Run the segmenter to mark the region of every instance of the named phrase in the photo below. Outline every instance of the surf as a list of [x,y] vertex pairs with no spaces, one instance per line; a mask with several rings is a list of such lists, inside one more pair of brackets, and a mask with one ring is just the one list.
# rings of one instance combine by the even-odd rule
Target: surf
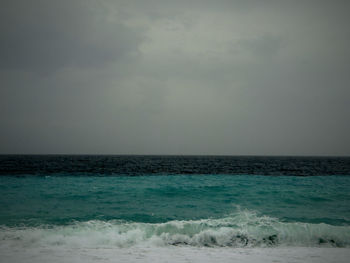
[[1,226],[0,231],[0,238],[2,242],[2,246],[6,245],[20,247],[55,247],[86,248],[121,248],[137,246],[154,246],[158,247],[171,246],[212,247],[233,247],[237,248],[248,247],[277,247],[292,246],[315,247],[350,247],[350,226],[334,226],[323,223],[317,224],[298,222],[284,222],[276,218],[260,215],[253,211],[243,210],[221,218],[194,220],[175,220],[162,223],[153,223],[131,222],[120,220],[111,220],[107,221],[97,220],[91,220],[83,222],[73,222],[67,225],[42,225],[34,227],[19,226],[15,227]]

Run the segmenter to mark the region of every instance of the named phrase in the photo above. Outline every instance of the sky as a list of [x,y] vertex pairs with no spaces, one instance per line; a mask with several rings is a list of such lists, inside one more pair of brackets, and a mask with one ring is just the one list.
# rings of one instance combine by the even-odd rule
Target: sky
[[0,154],[133,154],[268,155],[350,155],[350,1],[307,0],[303,1],[235,0],[200,1],[190,0],[94,0],[0,0]]

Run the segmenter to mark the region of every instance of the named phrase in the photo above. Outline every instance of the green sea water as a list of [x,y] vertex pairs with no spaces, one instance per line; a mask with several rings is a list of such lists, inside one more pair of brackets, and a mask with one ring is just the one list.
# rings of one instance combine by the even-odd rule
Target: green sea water
[[173,220],[194,220],[206,218],[220,218],[242,209],[250,210],[288,222],[325,223],[335,225],[350,225],[350,177],[340,176],[293,177],[283,176],[273,177],[269,176],[235,175],[170,175],[168,176],[142,176],[132,177],[128,176],[114,177],[55,176],[39,177],[30,176],[21,178],[13,177],[0,177],[0,224],[11,226],[21,224],[29,225],[44,224],[67,224],[73,221],[102,220],[120,219],[135,222],[158,223]]
[[303,177],[281,176],[231,175],[145,175],[143,176],[48,176],[44,177],[28,176],[22,177],[4,176],[0,178],[0,213],[1,237],[8,241],[20,240],[30,243],[71,242],[77,238],[91,239],[92,246],[107,245],[127,246],[145,242],[150,242],[175,245],[235,246],[288,245],[311,245],[346,246],[350,245],[350,176],[321,176]]

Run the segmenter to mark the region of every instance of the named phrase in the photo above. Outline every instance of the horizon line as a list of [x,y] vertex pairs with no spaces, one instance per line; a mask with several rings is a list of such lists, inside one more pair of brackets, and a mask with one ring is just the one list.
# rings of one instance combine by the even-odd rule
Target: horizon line
[[346,157],[350,157],[350,155],[338,155],[316,154],[302,154],[298,155],[292,154],[283,154],[279,155],[275,154],[134,154],[124,153],[120,154],[104,153],[0,153],[0,156],[7,155],[23,155],[42,156],[46,155],[67,156],[169,156],[169,157],[173,156],[196,157],[194,156],[213,157]]

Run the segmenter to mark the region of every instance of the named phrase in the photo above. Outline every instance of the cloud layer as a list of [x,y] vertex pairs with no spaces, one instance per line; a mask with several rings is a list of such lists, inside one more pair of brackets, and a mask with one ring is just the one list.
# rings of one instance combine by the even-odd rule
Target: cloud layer
[[317,155],[350,155],[350,127],[349,52],[350,40],[348,11],[350,6],[347,1],[211,1],[81,1],[5,0],[0,13],[0,81],[0,146],[1,153],[82,153],[131,154],[190,154]]

